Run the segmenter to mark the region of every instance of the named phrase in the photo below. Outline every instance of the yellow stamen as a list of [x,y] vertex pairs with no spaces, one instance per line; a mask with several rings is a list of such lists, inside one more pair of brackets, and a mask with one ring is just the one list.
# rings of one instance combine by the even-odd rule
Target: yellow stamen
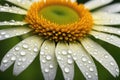
[[[30,9],[29,9],[26,17],[25,20],[27,22],[31,25],[30,27],[34,29],[34,31],[40,35],[45,36],[45,38],[47,38],[51,40],[59,41],[63,40],[68,41],[74,41],[84,37],[89,33],[93,25],[93,20],[91,15],[89,11],[90,10],[88,10],[81,4],[79,5],[75,2],[73,3],[69,0],[68,1],[64,0],[56,0],[58,1],[52,0],[46,0],[46,2],[42,1],[41,2],[37,2],[33,3]],[[44,8],[49,6],[51,5],[59,5],[68,7],[72,9],[76,12],[77,12],[79,16],[79,20],[73,23],[63,24],[59,24],[52,22],[49,20],[48,20],[41,15],[40,17],[38,14],[38,12]]]

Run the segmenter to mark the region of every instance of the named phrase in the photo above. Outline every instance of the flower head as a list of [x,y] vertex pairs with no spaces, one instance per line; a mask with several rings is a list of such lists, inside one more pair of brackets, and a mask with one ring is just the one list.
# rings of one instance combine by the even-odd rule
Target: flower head
[[[116,25],[120,25],[120,14],[116,12],[120,12],[120,9],[116,8],[116,4],[101,8],[98,10],[94,10],[97,8],[112,2],[112,0],[96,0],[88,1],[87,3],[83,4],[79,4],[74,0],[30,0],[24,0],[26,1],[18,0],[5,0],[12,3],[21,7],[5,6],[0,6],[0,12],[14,13],[15,14],[24,15],[23,21],[14,21],[16,20],[6,21],[0,22],[0,26],[10,25],[13,26],[19,26],[21,27],[16,27],[5,29],[0,30],[0,40],[2,40],[16,36],[20,36],[24,34],[31,34],[16,45],[11,49],[8,52],[4,57],[1,63],[0,68],[1,71],[4,71],[9,68],[13,63],[14,65],[14,69],[13,71],[14,75],[18,75],[23,71],[31,64],[38,54],[39,54],[41,70],[45,79],[46,80],[54,80],[56,75],[57,68],[59,65],[61,69],[65,80],[73,80],[74,76],[74,64],[75,62],[87,80],[98,80],[98,74],[95,63],[94,62],[92,56],[107,69],[114,77],[119,76],[119,70],[118,66],[116,62],[110,54],[96,42],[90,37],[92,36],[97,39],[99,39],[106,42],[116,46],[120,48],[120,38],[118,37],[120,34],[120,29],[111,26]],[[112,9],[115,8],[114,10]]]

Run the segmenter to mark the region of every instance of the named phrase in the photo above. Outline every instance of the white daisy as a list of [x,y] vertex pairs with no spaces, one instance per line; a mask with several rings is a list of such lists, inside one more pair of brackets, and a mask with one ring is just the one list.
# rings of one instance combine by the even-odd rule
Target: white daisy
[[20,7],[8,6],[9,5],[5,6],[0,5],[0,12],[15,13],[13,14],[25,15],[23,21],[14,21],[16,20],[6,21],[0,22],[0,26],[10,25],[13,26],[22,26],[20,27],[16,27],[5,29],[0,30],[0,40],[2,40],[16,36],[20,36],[20,35],[32,33],[32,36],[30,36],[25,39],[9,50],[7,54],[6,54],[1,62],[0,69],[1,71],[5,71],[7,69],[13,64],[14,64],[14,68],[13,73],[14,75],[18,75],[22,72],[31,64],[38,54],[39,54],[40,58],[40,64],[43,75],[45,80],[54,80],[56,75],[57,68],[59,65],[61,69],[65,80],[73,80],[74,76],[74,63],[76,63],[86,79],[87,80],[98,80],[98,75],[97,71],[96,66],[92,58],[93,57],[107,69],[114,77],[119,76],[119,70],[118,66],[116,62],[110,54],[96,42],[93,40],[89,38],[91,38],[89,35],[93,36],[94,38],[102,40],[116,46],[120,48],[120,38],[118,37],[120,34],[120,30],[119,28],[111,27],[115,25],[120,25],[120,14],[116,12],[120,12],[120,5],[119,3],[115,4],[96,10],[96,8],[103,6],[113,1],[114,0],[93,0],[89,1],[83,5],[84,4],[79,4],[74,0],[61,0],[57,1],[53,0],[5,0],[7,1]]

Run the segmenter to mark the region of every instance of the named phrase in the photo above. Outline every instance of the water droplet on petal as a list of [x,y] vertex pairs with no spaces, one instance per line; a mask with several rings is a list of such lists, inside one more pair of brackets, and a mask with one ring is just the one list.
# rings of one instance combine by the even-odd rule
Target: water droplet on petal
[[89,80],[91,78],[93,77],[90,75],[88,75]]
[[22,63],[18,62],[17,65],[20,66],[21,64]]
[[40,54],[43,55],[45,54],[44,51],[41,51]]
[[38,48],[34,48],[34,52],[38,52]]
[[10,60],[15,61],[16,59],[16,57],[14,56],[10,58],[12,59]]
[[82,57],[82,61],[84,61],[84,62],[88,60],[84,57]]
[[42,60],[42,63],[46,63],[46,60]]
[[6,33],[5,38],[8,38],[11,37],[7,34]]
[[73,52],[70,50],[68,50],[68,53],[71,54]]
[[51,63],[49,67],[52,69],[54,67]]
[[15,47],[15,49],[17,52],[20,48],[19,47]]
[[8,54],[5,56],[10,57],[10,55]]
[[114,69],[117,70],[115,71],[119,73],[119,69],[118,68]]
[[73,62],[73,60],[72,59],[68,59],[68,64],[72,64]]
[[27,46],[29,45],[25,44],[24,43],[23,48],[27,49],[29,47]]
[[90,71],[94,71],[94,70],[91,66],[89,69]]
[[108,55],[103,56],[106,58],[108,58]]
[[21,54],[21,56],[27,55],[25,54],[27,53],[23,51],[19,53]]
[[111,63],[109,64],[113,66],[115,64],[113,62],[109,62]]
[[57,56],[57,59],[59,60],[63,59],[59,56]]
[[88,61],[89,64],[93,62],[89,61]]
[[48,67],[47,69],[46,67],[45,72],[48,73],[49,71]]
[[49,55],[47,55],[46,58],[47,60],[51,60],[52,57]]
[[65,73],[69,73],[70,72],[69,68],[65,67],[67,68],[64,69]]
[[7,63],[9,61],[5,59],[4,61],[3,59],[3,63]]
[[64,55],[68,54],[67,53],[67,51],[63,50],[62,53]]

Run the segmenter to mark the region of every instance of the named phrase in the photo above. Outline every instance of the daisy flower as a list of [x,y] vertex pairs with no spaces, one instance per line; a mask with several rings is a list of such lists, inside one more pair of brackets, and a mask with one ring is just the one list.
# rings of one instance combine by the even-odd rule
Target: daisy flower
[[[76,63],[80,70],[83,74],[86,79],[87,80],[98,80],[98,74],[95,63],[94,64],[93,57],[115,77],[119,76],[119,70],[118,66],[116,62],[110,54],[102,47],[93,38],[99,39],[106,42],[111,44],[120,48],[120,29],[112,26],[119,25],[120,25],[120,14],[116,12],[120,12],[120,4],[116,4],[110,5],[106,7],[100,8],[100,7],[105,5],[113,1],[114,0],[91,0],[84,4],[79,4],[74,0],[4,0],[10,3],[13,3],[9,6],[10,5],[0,5],[0,12],[14,13],[15,14],[24,15],[24,17],[22,21],[11,20],[9,21],[4,21],[0,22],[0,26],[13,26],[12,28],[2,29],[0,31],[0,40],[2,40],[17,36],[20,36],[24,34],[31,34],[13,47],[13,48],[9,50],[2,60],[1,62],[0,69],[1,71],[5,71],[7,69],[13,64],[14,64],[13,74],[18,75],[22,72],[32,63],[35,58],[39,55],[40,64],[43,75],[45,80],[54,80],[56,75],[57,68],[59,65],[61,69],[65,80],[73,80],[74,78],[74,64]],[[13,4],[17,6],[18,7],[12,6],[10,6]],[[98,8],[100,9],[95,9]]]

